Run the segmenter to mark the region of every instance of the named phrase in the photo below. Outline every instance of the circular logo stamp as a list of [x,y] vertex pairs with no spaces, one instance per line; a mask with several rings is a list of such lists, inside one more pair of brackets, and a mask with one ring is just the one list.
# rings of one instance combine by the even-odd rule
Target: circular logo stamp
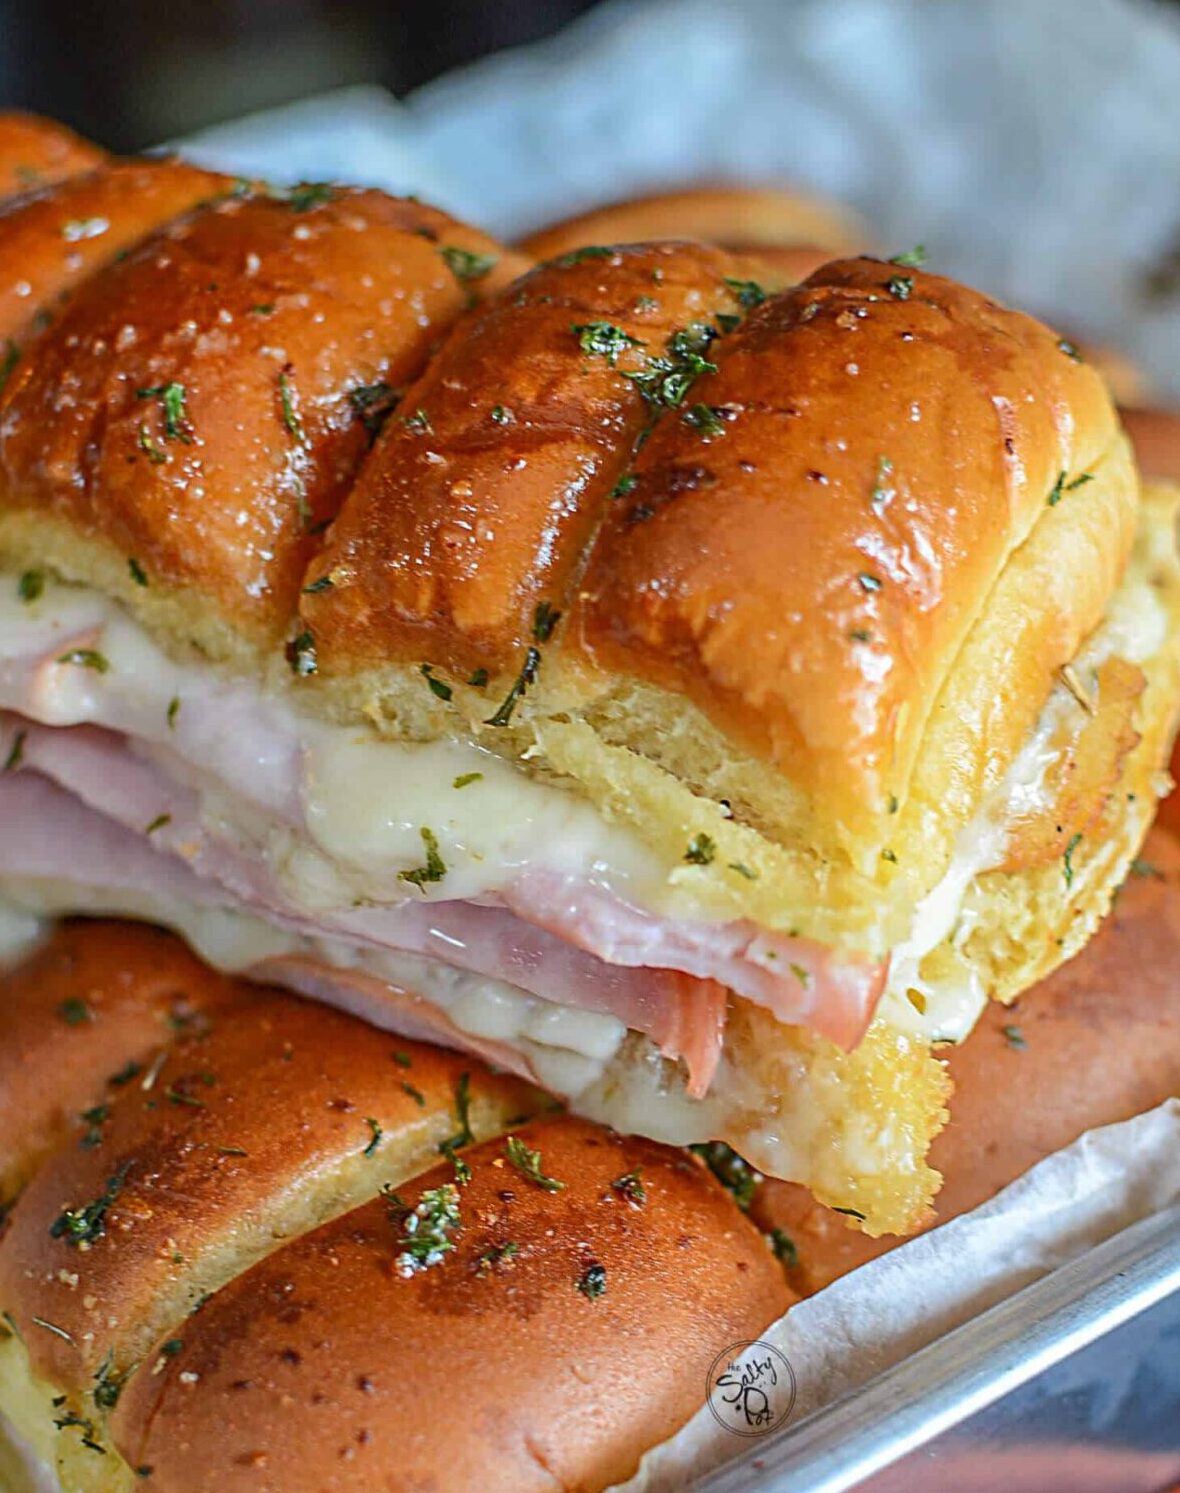
[[737,1342],[719,1354],[710,1367],[706,1385],[706,1397],[710,1411],[721,1426],[734,1434],[753,1437],[766,1435],[786,1422],[794,1408],[797,1390],[794,1372],[786,1356],[771,1344],[760,1341]]

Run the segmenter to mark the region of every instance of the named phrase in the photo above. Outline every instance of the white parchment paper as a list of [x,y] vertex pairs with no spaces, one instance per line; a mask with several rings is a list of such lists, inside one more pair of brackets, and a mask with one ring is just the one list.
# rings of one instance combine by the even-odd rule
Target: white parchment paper
[[[1046,1159],[988,1203],[866,1264],[797,1306],[760,1337],[784,1351],[795,1372],[798,1389],[793,1422],[870,1380],[874,1375],[1132,1223],[1180,1200],[1180,1101],[1171,1100],[1147,1114],[1087,1133],[1071,1146]],[[705,1407],[677,1436],[647,1454],[636,1477],[625,1486],[631,1491],[681,1489],[730,1458],[749,1453],[751,1443],[721,1428]]]

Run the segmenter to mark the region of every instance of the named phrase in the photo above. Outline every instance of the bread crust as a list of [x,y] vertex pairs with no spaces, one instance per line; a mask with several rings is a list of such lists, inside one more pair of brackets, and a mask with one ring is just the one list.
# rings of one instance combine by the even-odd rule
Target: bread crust
[[825,258],[870,247],[868,234],[852,212],[828,200],[787,189],[708,184],[682,190],[649,195],[602,206],[531,233],[520,246],[537,260],[547,260],[587,245],[617,245],[661,239],[693,240],[760,256],[763,250],[798,249],[820,251]]
[[[173,1493],[315,1486],[509,1490],[600,1489],[628,1478],[646,1447],[674,1432],[700,1404],[710,1361],[734,1342],[755,1337],[790,1301],[774,1258],[729,1197],[692,1158],[559,1116],[513,1132],[563,1190],[547,1192],[511,1164],[502,1140],[466,1152],[473,1178],[459,1191],[460,1229],[440,1262],[404,1279],[398,1265],[402,1219],[428,1192],[452,1181],[446,1166],[398,1190],[403,1208],[382,1199],[289,1246],[221,1293],[187,1324],[183,1347],[156,1372],[136,1375],[116,1409],[114,1439],[132,1466],[147,1465]],[[632,1201],[621,1183],[630,1174],[642,1187],[644,1202]],[[440,1407],[460,1407],[461,1434]]]
[[57,122],[21,111],[2,111],[0,115],[0,197],[18,196],[98,167],[105,160],[105,152]]
[[[946,1176],[926,1227],[947,1221],[982,1204],[1040,1160],[1073,1142],[1087,1129],[1123,1121],[1180,1093],[1180,840],[1158,828],[1148,838],[1102,927],[1083,951],[1007,1007],[991,1004],[966,1042],[943,1051],[953,1086],[949,1122],[931,1145],[929,1161]],[[795,1185],[768,1180],[758,1189],[751,1213],[764,1229],[781,1229],[793,1245],[792,1286],[807,1295],[900,1242],[890,1238],[871,1239]]]

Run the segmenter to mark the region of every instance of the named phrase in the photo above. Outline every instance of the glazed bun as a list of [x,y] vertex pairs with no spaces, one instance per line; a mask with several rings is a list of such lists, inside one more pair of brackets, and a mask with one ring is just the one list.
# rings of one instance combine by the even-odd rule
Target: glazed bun
[[12,111],[0,112],[0,198],[22,195],[92,169],[103,163],[106,154],[61,124],[34,115]]
[[[946,1065],[954,1085],[949,1122],[931,1147],[930,1161],[947,1177],[928,1227],[976,1208],[1045,1157],[1070,1144],[1089,1129],[1126,1120],[1180,1093],[1180,842],[1171,833],[1156,828],[1135,861],[1105,923],[1084,951],[1006,1009],[992,1005],[967,1041],[947,1050]],[[789,1280],[802,1295],[811,1293],[891,1247],[897,1241],[868,1239],[842,1216],[817,1204],[802,1188],[768,1180],[756,1189],[751,1214],[763,1229],[781,1231],[780,1248],[790,1261]]]
[[532,233],[520,246],[536,260],[549,260],[589,245],[615,245],[661,240],[686,240],[716,245],[783,270],[788,284],[803,278],[826,259],[870,247],[869,235],[852,212],[826,199],[791,190],[718,185],[707,185],[679,191],[650,195],[600,207]]
[[[0,1008],[9,1029],[0,1051],[34,1098],[55,1123],[3,1113],[9,1210],[0,1237],[0,1411],[71,1493],[122,1490],[146,1475],[161,1493],[255,1487],[297,1493],[335,1486],[548,1489],[554,1479],[597,1490],[631,1474],[643,1450],[681,1425],[699,1406],[708,1363],[731,1342],[756,1336],[792,1299],[767,1244],[696,1158],[558,1115],[537,1091],[459,1055],[391,1036],[323,1006],[216,977],[156,930],[74,923],[0,982]],[[423,1413],[423,1397],[464,1403],[461,1420]]]

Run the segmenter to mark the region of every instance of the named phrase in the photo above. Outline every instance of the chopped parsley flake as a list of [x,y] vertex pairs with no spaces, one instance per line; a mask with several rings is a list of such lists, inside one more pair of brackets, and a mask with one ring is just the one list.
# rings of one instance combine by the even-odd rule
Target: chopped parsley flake
[[638,477],[633,473],[625,473],[616,483],[609,493],[609,498],[616,499],[629,495],[634,489],[638,482]]
[[145,835],[150,835],[160,829],[165,827],[172,822],[172,818],[171,814],[166,812],[160,814],[149,823],[144,830]]
[[607,1284],[605,1267],[598,1263],[592,1263],[584,1271],[577,1284],[577,1290],[591,1301],[601,1298],[605,1293]]
[[407,429],[419,434],[431,433],[432,428],[427,413],[419,407],[412,415],[402,417],[404,425]]
[[767,294],[763,287],[753,280],[744,280],[726,277],[724,283],[737,299],[740,305],[747,310],[753,309],[766,300]]
[[186,444],[190,444],[192,439],[192,425],[187,413],[185,384],[173,382],[135,390],[137,399],[159,399],[163,406],[166,438],[177,439]]
[[1079,832],[1074,834],[1068,843],[1063,858],[1063,874],[1066,887],[1071,887],[1074,877],[1074,869],[1072,861],[1073,856],[1083,837]]
[[44,591],[45,583],[44,573],[37,570],[27,570],[19,577],[17,588],[18,597],[24,604],[31,604],[40,598]]
[[318,669],[318,663],[314,638],[310,630],[305,630],[300,633],[287,645],[286,656],[293,673],[300,677],[304,677],[315,674]]
[[25,744],[27,737],[27,730],[20,730],[16,734],[2,767],[0,767],[0,773],[6,773],[17,770],[23,761]]
[[442,1262],[446,1254],[456,1247],[450,1235],[461,1226],[459,1190],[454,1183],[446,1183],[437,1188],[424,1191],[417,1206],[406,1210],[394,1194],[388,1195],[395,1206],[402,1208],[400,1250],[394,1261],[394,1267],[398,1275],[407,1279]]
[[903,267],[920,268],[925,264],[927,256],[925,246],[917,243],[913,249],[904,252],[890,258],[889,263]]
[[474,670],[467,680],[467,684],[471,687],[476,688],[485,688],[489,680],[489,671],[485,668],[481,667]]
[[1024,1050],[1029,1045],[1020,1027],[1014,1024],[1009,1024],[1002,1028],[1003,1034],[1009,1046],[1017,1050]]
[[317,579],[302,589],[302,594],[309,595],[319,594],[333,588],[335,583],[330,573]]
[[87,1249],[106,1234],[106,1215],[123,1188],[129,1168],[125,1167],[109,1178],[103,1194],[95,1201],[75,1209],[65,1209],[51,1225],[49,1232],[54,1239],[61,1239],[74,1248]]
[[622,1196],[635,1208],[642,1208],[646,1203],[647,1199],[646,1190],[642,1182],[639,1168],[635,1168],[610,1182],[611,1188]]
[[167,723],[170,729],[174,729],[181,705],[181,701],[179,697],[173,696],[169,703],[167,711]]
[[913,276],[892,276],[887,283],[888,290],[896,299],[904,301],[909,299],[914,285]]
[[478,781],[482,781],[484,777],[483,773],[479,771],[474,771],[459,775],[453,780],[453,789],[461,789]]
[[506,727],[510,724],[516,705],[538,678],[542,657],[540,650],[535,646],[529,646],[526,652],[525,659],[519,672],[507,695],[492,717],[487,719],[484,724],[497,727]]
[[366,1158],[372,1157],[379,1147],[384,1137],[384,1131],[379,1122],[374,1117],[367,1117],[365,1122],[370,1131],[370,1138],[361,1154]]
[[833,1207],[832,1211],[847,1216],[852,1217],[860,1221],[864,1221],[867,1217],[864,1213],[856,1209],[849,1207]]
[[433,694],[442,701],[447,702],[451,701],[453,697],[453,688],[444,681],[435,677],[433,673],[433,666],[429,664],[421,664],[420,670]]
[[799,1256],[797,1247],[791,1238],[781,1229],[776,1227],[771,1230],[767,1236],[771,1248],[776,1258],[788,1269],[797,1266],[799,1262]]
[[744,1211],[748,1211],[757,1188],[763,1181],[762,1174],[755,1170],[724,1142],[713,1141],[689,1145],[689,1150],[702,1159],[716,1178],[732,1193],[736,1203]]
[[135,557],[131,557],[128,562],[129,572],[132,579],[135,584],[141,587],[147,587],[149,583],[147,575],[139,561]]
[[690,840],[683,857],[684,862],[696,865],[708,865],[714,860],[716,852],[716,844],[708,834],[701,832],[694,835]]
[[743,862],[732,862],[728,864],[728,869],[732,870],[746,879],[751,881],[758,879],[758,873]]
[[496,404],[491,411],[491,418],[493,422],[499,425],[506,425],[512,422],[513,416],[511,411],[501,404]]
[[606,246],[585,246],[562,255],[554,261],[561,268],[572,267],[589,259],[604,258],[612,258],[617,250]]
[[542,600],[535,608],[532,630],[533,639],[540,643],[549,642],[561,616],[561,612],[553,607],[550,602]]
[[619,355],[628,349],[644,346],[643,342],[615,324],[605,321],[571,324],[571,331],[578,337],[581,350],[588,356],[602,356],[611,368],[616,367]]
[[564,1189],[567,1184],[545,1174],[542,1169],[542,1159],[540,1151],[531,1149],[518,1137],[510,1135],[505,1142],[505,1148],[508,1159],[517,1170],[536,1185],[546,1191],[555,1193]]
[[443,246],[438,250],[441,256],[458,281],[465,284],[478,280],[486,276],[495,266],[498,261],[498,256],[494,254],[481,254],[453,246]]
[[70,665],[91,669],[99,673],[104,674],[108,672],[110,665],[105,656],[95,650],[82,648],[69,651],[56,659],[57,664]]
[[306,446],[308,442],[302,422],[295,405],[295,392],[291,376],[292,368],[290,364],[279,372],[277,379],[284,426],[297,445]]
[[94,1018],[90,1008],[82,999],[74,997],[64,1000],[57,1006],[57,1013],[60,1019],[67,1025],[72,1027],[92,1022]]
[[442,880],[446,873],[446,866],[441,856],[437,838],[430,828],[423,826],[420,830],[420,835],[426,848],[426,861],[424,866],[415,869],[399,872],[399,879],[418,886],[421,891],[426,883],[434,883]]
[[792,973],[805,989],[810,988],[812,981],[812,975],[805,967],[796,962],[790,962],[789,967]]
[[399,394],[387,381],[380,380],[371,384],[359,386],[350,391],[349,398],[355,412],[369,434],[371,441],[375,440],[398,402]]
[[649,358],[643,370],[622,374],[633,382],[646,402],[655,410],[679,408],[693,382],[702,374],[717,372],[717,365],[705,356],[711,343],[719,335],[717,329],[705,323],[694,323],[673,333],[668,341],[665,355]]
[[501,1245],[493,1246],[481,1254],[478,1259],[476,1273],[481,1277],[486,1276],[496,1265],[514,1258],[519,1254],[519,1245],[511,1240]]
[[127,1382],[134,1373],[139,1365],[132,1365],[120,1373],[115,1373],[113,1352],[108,1352],[94,1375],[95,1386],[91,1394],[95,1404],[100,1410],[109,1411],[114,1409]]
[[699,402],[684,412],[682,416],[684,423],[697,430],[704,440],[710,440],[726,434],[724,414],[722,408]]
[[402,1092],[415,1101],[421,1108],[426,1108],[426,1099],[423,1093],[413,1085],[407,1081],[403,1080],[400,1085]]
[[470,1124],[470,1074],[465,1072],[461,1074],[457,1083],[455,1095],[456,1116],[459,1128],[456,1133],[439,1144],[438,1151],[451,1162],[455,1169],[457,1182],[465,1184],[470,1180],[471,1172],[465,1161],[457,1156],[457,1151],[473,1142],[474,1136]]
[[317,183],[303,183],[291,188],[284,198],[292,211],[300,213],[308,211],[315,206],[332,200],[335,188],[329,183],[319,182]]

